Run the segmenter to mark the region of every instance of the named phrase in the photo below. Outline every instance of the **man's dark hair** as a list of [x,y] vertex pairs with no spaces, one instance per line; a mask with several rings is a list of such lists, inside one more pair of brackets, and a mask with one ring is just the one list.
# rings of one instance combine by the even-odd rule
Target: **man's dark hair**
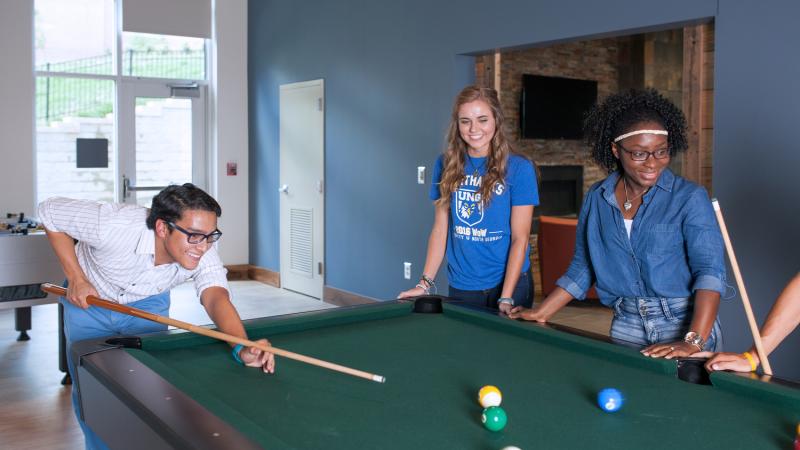
[[217,201],[203,190],[190,183],[186,183],[182,185],[172,185],[167,187],[161,191],[153,198],[151,208],[148,216],[146,222],[148,229],[154,229],[157,219],[161,219],[165,221],[174,223],[178,221],[185,210],[198,210],[207,211],[215,213],[217,217],[221,216],[221,208]]
[[609,172],[616,170],[619,163],[611,151],[611,145],[616,137],[633,130],[636,125],[645,122],[655,122],[663,126],[668,133],[668,144],[671,156],[683,151],[688,147],[686,136],[687,126],[685,117],[681,110],[670,101],[652,88],[639,91],[634,90],[609,96],[601,103],[593,107],[586,116],[584,123],[584,135],[594,160]]

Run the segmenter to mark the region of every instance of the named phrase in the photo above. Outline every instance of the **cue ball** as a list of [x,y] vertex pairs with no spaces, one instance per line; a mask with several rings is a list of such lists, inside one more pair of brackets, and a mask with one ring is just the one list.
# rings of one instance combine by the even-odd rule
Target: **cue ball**
[[500,431],[507,425],[507,416],[504,410],[498,406],[492,406],[485,409],[484,410],[481,417],[481,421],[488,430],[493,431]]
[[493,406],[500,406],[502,399],[502,395],[500,391],[496,386],[488,385],[483,387],[479,390],[478,397],[478,401],[483,408],[487,408]]
[[622,406],[624,401],[621,392],[614,388],[605,388],[599,392],[597,398],[598,406],[603,410],[607,412],[617,412]]
[[506,446],[508,447],[504,447],[500,450],[522,450],[518,447],[516,446]]

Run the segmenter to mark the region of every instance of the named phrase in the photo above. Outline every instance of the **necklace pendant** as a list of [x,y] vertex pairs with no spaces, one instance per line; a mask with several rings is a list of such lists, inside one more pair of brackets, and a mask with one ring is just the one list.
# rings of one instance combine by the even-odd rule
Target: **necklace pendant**
[[632,203],[629,201],[625,201],[623,205],[626,212],[632,208]]

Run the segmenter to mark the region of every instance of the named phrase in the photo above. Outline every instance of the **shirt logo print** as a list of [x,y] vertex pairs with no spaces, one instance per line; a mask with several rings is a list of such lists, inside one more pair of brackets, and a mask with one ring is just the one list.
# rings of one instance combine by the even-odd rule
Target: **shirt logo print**
[[462,189],[459,189],[454,193],[456,197],[456,208],[459,221],[469,226],[473,226],[481,222],[484,216],[484,208],[479,193]]

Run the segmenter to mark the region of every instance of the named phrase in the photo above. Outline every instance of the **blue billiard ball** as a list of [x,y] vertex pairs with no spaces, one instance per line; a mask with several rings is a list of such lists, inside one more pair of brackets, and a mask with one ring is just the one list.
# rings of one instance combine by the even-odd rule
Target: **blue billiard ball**
[[603,410],[607,412],[616,412],[622,407],[624,400],[620,391],[614,388],[605,388],[599,392],[597,398],[598,406]]

